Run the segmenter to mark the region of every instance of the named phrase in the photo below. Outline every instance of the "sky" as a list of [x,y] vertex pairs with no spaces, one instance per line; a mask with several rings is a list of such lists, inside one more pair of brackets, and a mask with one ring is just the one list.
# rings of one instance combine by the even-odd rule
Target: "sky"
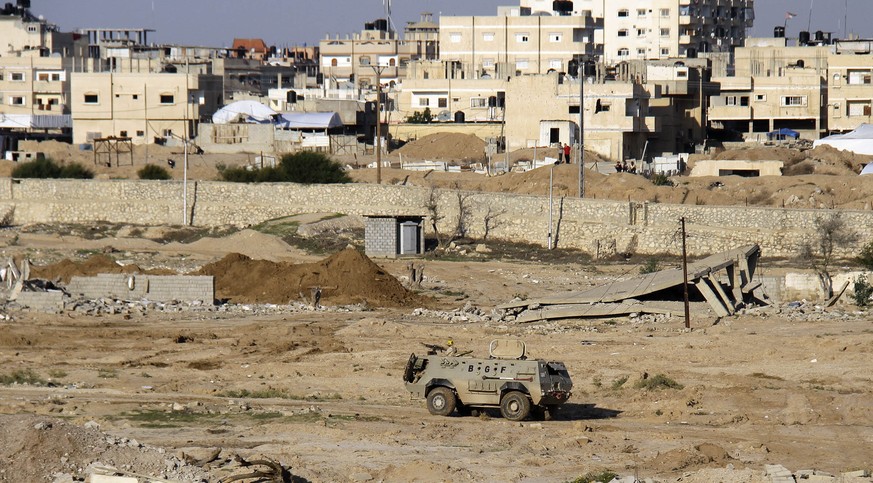
[[[384,16],[383,0],[36,0],[32,0],[31,11],[58,25],[65,31],[81,28],[148,28],[158,31],[149,37],[150,42],[221,47],[231,46],[234,37],[264,39],[268,44],[277,46],[314,45],[327,36],[351,34],[360,31],[365,23]],[[848,31],[870,39],[873,35],[873,0],[757,0],[755,25],[752,36],[772,36],[774,26],[783,24],[788,11],[798,16],[788,21],[787,37],[796,37],[800,30],[820,30],[834,32],[835,36],[843,37],[845,12],[848,6]],[[393,0],[392,18],[398,29],[419,18],[421,12],[428,11],[436,15],[495,15],[497,5],[518,5],[518,0]]]

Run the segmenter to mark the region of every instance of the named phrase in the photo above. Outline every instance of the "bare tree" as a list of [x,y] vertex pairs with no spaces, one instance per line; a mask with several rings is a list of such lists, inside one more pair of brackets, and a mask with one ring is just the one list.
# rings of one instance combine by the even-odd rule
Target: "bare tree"
[[444,217],[439,207],[439,200],[440,196],[435,186],[431,186],[425,206],[428,212],[432,228],[437,240],[438,246],[442,248],[443,244],[441,235],[438,228],[439,223]]
[[827,218],[816,218],[814,222],[815,226],[815,238],[810,242],[806,242],[801,246],[800,259],[806,263],[815,271],[827,300],[833,296],[833,284],[830,270],[835,260],[835,249],[856,243],[859,238],[858,234],[849,227],[839,213],[835,213]]
[[489,206],[484,216],[484,229],[483,240],[487,240],[491,230],[495,229],[503,225],[505,221],[498,219],[502,216],[507,213],[505,208],[495,209],[491,206]]
[[459,183],[455,182],[453,186],[455,190],[455,194],[457,202],[457,216],[456,223],[453,235],[453,239],[464,237],[468,234],[471,215],[472,217],[471,195],[461,190]]

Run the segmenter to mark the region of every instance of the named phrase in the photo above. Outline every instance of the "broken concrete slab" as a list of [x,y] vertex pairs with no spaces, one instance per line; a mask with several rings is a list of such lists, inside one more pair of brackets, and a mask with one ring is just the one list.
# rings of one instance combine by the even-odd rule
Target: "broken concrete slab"
[[[675,294],[685,284],[682,268],[673,268],[614,282],[578,292],[573,292],[539,299],[514,301],[497,307],[519,315],[517,320],[535,321],[539,315],[551,318],[594,317],[619,315],[626,308],[621,305],[633,300],[644,299],[649,301],[636,302],[643,307],[635,307],[633,312],[663,313],[658,305],[659,301],[651,301],[661,292],[665,301],[676,301]],[[766,297],[760,290],[760,285],[752,281],[760,253],[760,246],[749,245],[737,249],[713,255],[688,265],[687,270],[689,287],[695,287],[696,294],[704,297],[717,316],[724,317],[734,314],[738,307]],[[620,304],[612,308],[593,309],[596,304]],[[559,310],[547,309],[554,306],[561,306]]]

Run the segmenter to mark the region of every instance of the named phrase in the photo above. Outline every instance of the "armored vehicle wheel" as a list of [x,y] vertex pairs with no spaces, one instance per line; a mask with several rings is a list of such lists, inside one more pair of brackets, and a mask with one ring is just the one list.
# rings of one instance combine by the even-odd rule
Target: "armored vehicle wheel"
[[456,398],[453,391],[451,389],[444,387],[436,387],[428,393],[427,400],[427,406],[430,413],[434,415],[447,416],[451,414],[454,410],[456,405]]
[[516,391],[511,391],[504,395],[500,404],[501,413],[504,418],[513,421],[521,421],[528,417],[531,411],[531,403],[528,397],[523,393]]

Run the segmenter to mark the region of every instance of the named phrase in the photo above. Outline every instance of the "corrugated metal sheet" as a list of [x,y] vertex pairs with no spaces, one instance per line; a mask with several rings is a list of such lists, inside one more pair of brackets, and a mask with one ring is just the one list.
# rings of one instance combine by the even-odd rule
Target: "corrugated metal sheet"
[[0,128],[19,129],[53,129],[72,128],[72,119],[70,115],[40,115],[18,114],[0,114]]

